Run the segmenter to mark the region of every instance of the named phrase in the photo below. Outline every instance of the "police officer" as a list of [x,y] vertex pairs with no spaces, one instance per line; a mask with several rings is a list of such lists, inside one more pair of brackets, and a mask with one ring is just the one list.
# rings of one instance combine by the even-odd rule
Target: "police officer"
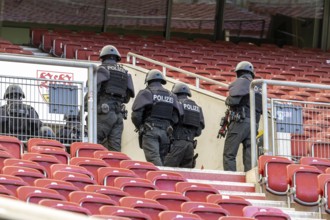
[[162,166],[164,162],[164,158],[169,151],[170,141],[173,130],[172,126],[177,123],[182,111],[179,106],[176,95],[163,87],[162,85],[166,84],[165,78],[159,70],[153,69],[148,72],[145,79],[145,83],[147,83],[147,87],[139,92],[132,106],[132,121],[139,133],[139,142],[140,146],[143,150],[147,161],[152,163],[157,166]]
[[61,143],[67,144],[71,144],[73,142],[82,141],[82,135],[85,135],[85,131],[81,131],[81,129],[80,116],[77,114],[65,114],[63,119],[67,122],[66,123],[63,128],[58,131],[56,135]]
[[48,126],[42,126],[39,130],[39,136],[43,138],[47,138],[51,139],[56,138],[56,136],[52,128]]
[[[236,158],[240,143],[243,143],[243,163],[245,172],[251,169],[251,148],[250,125],[250,101],[249,94],[250,84],[255,76],[253,64],[247,61],[242,61],[237,64],[235,70],[237,78],[229,87],[229,96],[227,97],[225,102],[229,109],[229,124],[223,152],[223,164],[224,170],[232,171],[236,171]],[[256,119],[255,123],[258,131],[258,125],[262,111],[262,102],[260,89],[258,87],[255,91]]]
[[135,93],[134,92],[133,82],[130,74],[118,63],[122,59],[116,47],[108,45],[103,47],[100,53],[100,58],[102,63],[97,70],[97,141],[112,151],[121,151],[121,140],[124,126],[123,125],[123,121],[127,116],[127,112],[124,103],[128,103],[130,99],[134,97]]
[[24,104],[23,103],[22,99],[24,99],[25,95],[21,87],[17,85],[9,85],[4,93],[4,97],[7,101],[6,105],[1,106],[0,111],[1,133],[6,134],[12,134],[16,136],[21,140],[26,140],[32,136],[38,136],[40,127],[43,125],[39,118],[38,114],[32,106]]
[[177,95],[180,106],[183,110],[184,115],[180,118],[179,123],[174,126],[173,137],[173,141],[171,146],[170,151],[165,158],[164,166],[177,167],[194,168],[195,164],[194,152],[197,142],[194,138],[200,135],[202,130],[205,126],[204,122],[204,118],[202,108],[196,104],[193,100],[189,99],[188,96],[191,97],[191,92],[189,88],[186,84],[182,83],[177,83],[172,87],[172,92]]

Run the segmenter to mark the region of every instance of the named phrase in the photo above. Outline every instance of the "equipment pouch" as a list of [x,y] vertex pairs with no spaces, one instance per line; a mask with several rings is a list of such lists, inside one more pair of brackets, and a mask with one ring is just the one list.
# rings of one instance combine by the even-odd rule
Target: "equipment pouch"
[[110,111],[110,108],[108,104],[104,103],[101,105],[101,113],[106,114]]

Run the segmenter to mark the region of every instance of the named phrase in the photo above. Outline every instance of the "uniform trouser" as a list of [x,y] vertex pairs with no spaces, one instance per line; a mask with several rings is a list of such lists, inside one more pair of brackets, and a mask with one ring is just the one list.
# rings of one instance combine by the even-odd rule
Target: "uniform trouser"
[[102,144],[104,146],[111,151],[121,151],[121,142],[124,125],[123,127],[123,118],[122,113],[113,111],[109,111],[108,113],[104,114],[102,113],[97,115],[97,135],[98,143]]
[[233,122],[229,125],[227,135],[225,141],[223,152],[223,166],[224,170],[231,171],[236,171],[236,157],[238,152],[239,146],[242,142],[243,146],[243,160],[244,170],[245,172],[251,169],[251,149],[250,128],[250,124],[249,120],[245,120],[244,122]]
[[192,141],[180,140],[174,140],[170,148],[170,150],[166,157],[165,156],[164,166],[174,167],[193,168],[194,147]]
[[163,166],[164,159],[169,150],[170,140],[165,129],[163,129],[156,127],[152,127],[152,129],[149,129],[143,134],[142,139],[142,148],[144,152],[146,160],[152,163],[157,166]]

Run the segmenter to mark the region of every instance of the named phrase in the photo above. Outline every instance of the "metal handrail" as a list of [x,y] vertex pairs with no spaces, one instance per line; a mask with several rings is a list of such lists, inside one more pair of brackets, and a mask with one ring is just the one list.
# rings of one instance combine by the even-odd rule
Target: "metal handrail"
[[200,80],[201,80],[215,84],[225,88],[228,88],[229,85],[225,83],[219,82],[203,76],[201,76],[192,72],[181,69],[164,63],[159,61],[157,61],[135,53],[129,52],[127,55],[127,60],[128,64],[131,60],[131,56],[132,58],[132,62],[133,66],[136,66],[136,60],[139,59],[152,63],[157,65],[162,66],[162,71],[165,76],[166,76],[166,73],[167,69],[173,70],[186,75],[191,76],[196,78],[196,83],[195,85],[198,89],[200,86]]
[[[284,86],[296,87],[305,88],[312,88],[319,89],[330,90],[330,85],[319,84],[307,83],[288,81],[272,80],[256,79],[251,82],[250,87],[250,118],[251,122],[256,121],[256,115],[255,110],[256,112],[255,99],[255,87],[261,84],[262,86],[262,99],[263,121],[263,130],[264,128],[263,143],[264,151],[268,152],[269,148],[269,140],[268,136],[269,132],[268,122],[267,105],[268,101],[267,94],[267,85]],[[251,164],[254,168],[257,164],[257,153],[256,138],[251,138]],[[251,123],[250,128],[251,132],[250,133],[251,137],[257,137],[255,123]]]

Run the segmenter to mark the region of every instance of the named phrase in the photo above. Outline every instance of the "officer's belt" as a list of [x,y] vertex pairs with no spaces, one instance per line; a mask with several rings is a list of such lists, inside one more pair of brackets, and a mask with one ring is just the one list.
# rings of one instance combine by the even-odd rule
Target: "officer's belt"
[[160,128],[162,129],[166,129],[171,125],[167,123],[151,122],[148,122],[148,123],[150,126]]

